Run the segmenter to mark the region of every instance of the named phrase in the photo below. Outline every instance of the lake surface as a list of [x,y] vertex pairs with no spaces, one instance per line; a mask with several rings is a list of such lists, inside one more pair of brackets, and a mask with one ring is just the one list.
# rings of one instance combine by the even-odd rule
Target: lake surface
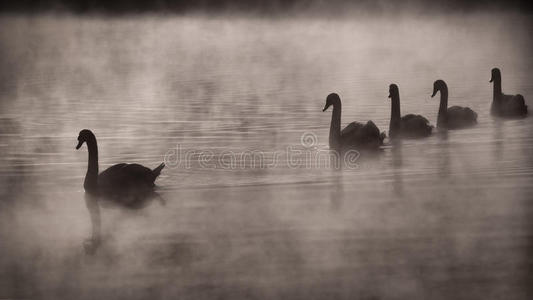
[[[508,14],[460,14],[447,16],[381,16],[274,18],[185,16],[87,17],[42,15],[0,16],[0,298],[38,299],[530,299],[533,294],[533,118],[502,121],[489,116],[492,88],[489,82],[491,67],[501,67],[504,92],[523,94],[531,112],[533,94],[531,17]],[[376,154],[363,153],[350,166],[339,169],[308,161],[327,149],[331,112],[322,112],[327,94],[337,92],[343,100],[342,122],[373,120],[380,129],[387,132],[390,115],[389,83],[399,84],[403,114],[422,114],[436,125],[438,98],[430,98],[435,79],[445,79],[450,91],[449,105],[469,106],[478,113],[478,125],[472,129],[436,133],[427,139],[388,143]],[[82,187],[87,165],[87,147],[75,150],[79,130],[89,127],[98,139],[101,170],[118,162],[137,162],[154,169],[164,159],[168,164],[156,182],[164,204],[154,201],[142,210],[102,209],[104,243],[95,255],[86,255],[82,245],[91,229]],[[261,153],[264,164],[256,164],[241,153]]]

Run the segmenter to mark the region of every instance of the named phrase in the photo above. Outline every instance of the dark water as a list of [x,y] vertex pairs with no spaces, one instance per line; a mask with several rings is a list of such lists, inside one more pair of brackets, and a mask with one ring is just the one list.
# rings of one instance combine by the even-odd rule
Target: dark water
[[[496,65],[502,69],[504,91],[523,94],[531,108],[533,95],[531,19],[524,15],[482,15],[361,17],[313,20],[305,18],[258,19],[191,16],[167,17],[146,16],[113,18],[53,16],[0,16],[0,298],[137,299],[528,299],[531,295],[533,240],[533,147],[532,118],[503,121],[488,116],[492,92],[490,69]],[[398,145],[388,145],[377,155],[363,154],[352,167],[339,170],[308,162],[310,156],[326,150],[331,112],[321,113],[327,93],[335,91],[343,98],[343,122],[374,120],[380,129],[387,130],[390,111],[387,86],[393,82],[400,86],[403,113],[418,113],[436,123],[438,100],[430,98],[434,79],[445,79],[450,89],[449,105],[468,105],[478,113],[479,124],[472,129],[436,134],[426,140],[406,140]],[[82,197],[87,160],[86,148],[75,151],[77,133],[84,128],[91,128],[98,138],[101,169],[118,162],[137,162],[153,168],[166,158],[168,164],[157,182],[165,206],[155,201],[142,210],[103,209],[104,243],[95,256],[85,256],[81,242],[90,235],[89,217]],[[265,165],[258,167],[238,154],[262,150]],[[206,166],[199,161],[198,152],[210,154]]]

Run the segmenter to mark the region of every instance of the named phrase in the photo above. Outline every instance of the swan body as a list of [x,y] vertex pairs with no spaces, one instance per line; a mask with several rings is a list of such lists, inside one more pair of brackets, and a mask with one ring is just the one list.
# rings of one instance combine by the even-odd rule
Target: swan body
[[400,99],[398,86],[392,83],[389,87],[389,97],[391,100],[391,119],[389,127],[389,136],[392,138],[398,137],[417,138],[427,137],[431,134],[433,126],[431,126],[426,118],[420,115],[410,114],[401,117],[400,108]]
[[100,173],[97,180],[98,188],[98,194],[123,206],[135,207],[152,194],[155,184],[155,180],[159,175],[165,164],[159,165],[156,169],[152,170],[139,164],[132,164],[120,163],[112,166]]
[[[84,188],[87,193],[97,196],[104,197],[108,200],[123,201],[124,204],[129,203],[134,200],[142,200],[141,198],[152,190],[155,186],[154,182],[159,175],[165,164],[163,163],[153,170],[138,164],[129,164],[123,163],[114,165],[98,174],[98,151],[96,138],[90,130],[86,129],[79,132],[77,150],[84,144],[82,143],[87,143],[89,155],[88,167],[84,183]],[[132,197],[132,199],[124,200],[128,196]]]
[[96,249],[100,242],[100,222],[99,200],[107,200],[122,206],[132,208],[137,208],[141,207],[145,200],[157,195],[154,190],[155,185],[154,183],[164,166],[164,162],[152,170],[141,165],[137,164],[128,164],[124,163],[113,165],[98,175],[98,149],[95,135],[89,129],[83,129],[79,134],[76,149],[78,149],[86,142],[88,150],[88,167],[84,182],[86,204],[89,211],[93,228],[93,238],[85,244],[85,248],[88,253],[93,253]]
[[440,91],[440,103],[438,115],[437,120],[437,128],[455,129],[459,129],[474,126],[477,122],[477,113],[468,107],[454,106],[448,108],[448,88],[446,84],[443,80],[435,80],[434,85],[433,92],[431,97],[435,97],[436,93]]
[[447,109],[448,127],[450,129],[458,129],[472,126],[477,123],[477,113],[468,107],[452,106]]
[[523,96],[519,94],[515,95],[509,95],[503,94],[502,90],[501,81],[501,71],[497,68],[493,68],[491,72],[491,78],[490,82],[493,82],[493,99],[491,107],[491,113],[498,116],[505,117],[522,117],[527,115],[527,105],[525,105],[525,100]]
[[323,110],[324,112],[331,106],[333,106],[333,110],[330,129],[329,140],[329,145],[332,150],[344,150],[352,148],[373,149],[377,149],[382,145],[385,134],[380,132],[377,126],[371,121],[369,121],[365,124],[358,122],[352,122],[341,131],[341,102],[340,97],[335,93],[327,95],[326,104]]

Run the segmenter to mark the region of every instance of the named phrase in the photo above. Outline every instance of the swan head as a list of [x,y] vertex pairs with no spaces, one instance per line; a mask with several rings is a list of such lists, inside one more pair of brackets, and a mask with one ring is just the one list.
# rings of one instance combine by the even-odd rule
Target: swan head
[[340,106],[341,101],[339,95],[335,93],[332,93],[328,95],[326,99],[326,103],[323,109],[323,112],[327,110],[330,106],[338,107],[339,104]]
[[434,97],[438,91],[440,91],[447,90],[447,86],[445,82],[443,80],[439,79],[434,82],[433,88],[433,92],[431,96],[432,97]]
[[389,89],[389,94],[388,98],[390,98],[392,99],[396,97],[397,99],[399,96],[399,89],[397,85],[395,84],[390,84]]
[[95,136],[94,135],[91,131],[87,129],[84,129],[79,132],[78,141],[78,143],[76,147],[76,149],[79,149],[85,142],[95,140]]
[[496,80],[501,80],[501,73],[499,68],[493,68],[491,71],[491,78],[489,82],[491,83]]

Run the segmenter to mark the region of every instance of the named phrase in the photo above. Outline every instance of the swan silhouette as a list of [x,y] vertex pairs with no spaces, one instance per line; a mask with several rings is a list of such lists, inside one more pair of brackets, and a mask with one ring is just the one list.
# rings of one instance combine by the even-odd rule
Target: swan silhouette
[[459,129],[469,127],[475,125],[477,122],[477,113],[468,107],[453,106],[448,108],[448,89],[447,85],[444,81],[439,79],[434,82],[433,91],[431,97],[434,97],[439,90],[440,92],[440,103],[437,120],[437,128],[455,129]]
[[424,117],[420,115],[408,114],[402,117],[400,111],[400,99],[398,86],[392,83],[389,87],[389,97],[391,100],[391,118],[389,128],[389,134],[390,138],[400,137],[415,138],[420,138],[430,136],[433,128],[430,124],[429,126],[429,121]]
[[339,151],[357,147],[363,149],[377,149],[383,144],[383,140],[385,137],[385,133],[381,133],[376,125],[371,120],[364,124],[357,122],[352,122],[341,131],[341,100],[338,94],[332,93],[327,96],[325,106],[322,111],[326,111],[332,105],[333,109],[329,137],[329,145],[331,149]]
[[79,132],[77,150],[86,142],[88,150],[88,167],[84,182],[85,196],[87,206],[90,214],[93,227],[93,234],[92,239],[85,244],[86,251],[90,252],[94,252],[100,241],[100,216],[98,199],[106,200],[125,207],[132,208],[139,208],[142,204],[146,200],[155,195],[154,189],[155,185],[155,180],[160,174],[165,165],[162,163],[153,170],[138,164],[130,164],[122,163],[114,165],[105,170],[99,174],[98,157],[98,149],[95,135],[89,129],[84,129]]
[[493,83],[493,99],[491,107],[491,113],[494,115],[504,117],[522,117],[527,115],[527,105],[525,105],[525,101],[523,96],[519,94],[515,95],[507,95],[502,93],[501,76],[501,71],[497,68],[493,68],[491,71],[491,78],[489,82]]

